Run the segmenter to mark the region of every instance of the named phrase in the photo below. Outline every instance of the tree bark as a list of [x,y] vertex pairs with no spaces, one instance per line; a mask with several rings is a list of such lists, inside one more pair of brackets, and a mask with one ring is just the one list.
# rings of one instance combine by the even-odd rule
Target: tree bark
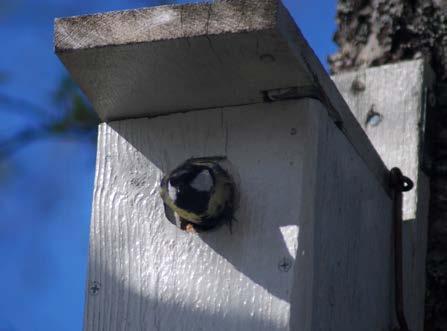
[[447,0],[339,0],[337,11],[337,18],[338,30],[334,36],[334,41],[339,45],[339,52],[329,57],[332,72],[334,73],[366,67],[373,66],[426,56],[429,58],[438,77],[442,80],[447,79]]
[[436,99],[436,107],[432,108],[429,116],[428,133],[431,164],[429,174],[431,178],[430,218],[427,259],[427,283],[425,331],[447,330],[447,0],[339,0],[336,17],[338,29],[333,38],[339,47],[338,52],[328,58],[332,73],[338,73],[405,60],[424,57],[428,60],[436,74],[436,88],[433,95]]

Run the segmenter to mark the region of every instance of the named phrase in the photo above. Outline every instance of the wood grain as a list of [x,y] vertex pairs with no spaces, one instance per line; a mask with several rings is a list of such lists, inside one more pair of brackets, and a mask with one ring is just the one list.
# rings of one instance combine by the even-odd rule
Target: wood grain
[[[423,330],[425,293],[425,261],[427,246],[428,213],[429,201],[429,180],[422,170],[424,151],[426,93],[430,83],[427,80],[428,70],[423,60],[415,60],[392,65],[388,65],[335,76],[333,78],[340,91],[345,98],[355,116],[388,168],[400,167],[405,175],[411,178],[415,184],[414,190],[404,194],[403,216],[406,221],[404,225],[405,280],[407,315],[411,330]],[[375,113],[377,125],[367,119]]]
[[[314,244],[313,317],[312,330],[344,330],[387,331],[392,329],[393,303],[391,299],[393,294],[393,273],[391,201],[385,193],[363,160],[359,158],[355,149],[347,143],[341,131],[336,128],[334,124],[323,117],[320,121],[322,128],[319,143],[319,155],[316,169],[317,174],[313,240]],[[300,328],[293,328],[290,330],[303,330]]]
[[[289,316],[289,295],[293,286],[293,272],[281,272],[277,266],[284,259],[292,264],[297,247],[299,216],[301,210],[309,207],[301,204],[304,188],[311,187],[311,176],[303,177],[303,168],[315,162],[315,115],[310,109],[310,102],[292,102],[273,108],[267,106],[238,108],[231,110],[198,111],[151,119],[129,120],[100,125],[98,163],[90,257],[90,283],[96,281],[102,284],[98,295],[88,295],[86,330],[114,329],[137,330],[245,330],[249,329],[280,330],[287,328]],[[158,194],[158,187],[162,174],[192,156],[199,156],[227,155],[239,173],[240,207],[231,234],[228,227],[223,227],[214,232],[192,235],[181,231],[165,219],[161,200]],[[293,128],[297,134],[290,135]]]
[[[362,330],[378,330],[377,326],[389,323],[390,209],[390,201],[375,178],[344,136],[332,122],[321,103],[311,98],[294,101],[191,112],[154,118],[118,121],[100,125],[90,245],[88,288],[84,330],[317,330],[322,325],[354,325]],[[192,234],[181,231],[165,218],[157,187],[162,175],[188,158],[226,154],[235,170],[240,199],[232,234],[226,225],[210,233]],[[354,306],[363,311],[359,316],[349,315]]]
[[295,88],[316,92],[311,96],[317,96],[331,116],[382,185],[384,190],[388,191],[388,175],[387,170],[343,99],[282,2],[278,0],[222,0],[194,5],[176,5],[59,19],[55,23],[55,48],[56,52],[75,80],[86,94],[103,121],[108,121],[142,117],[150,117],[194,110],[263,103],[265,91],[280,89]]

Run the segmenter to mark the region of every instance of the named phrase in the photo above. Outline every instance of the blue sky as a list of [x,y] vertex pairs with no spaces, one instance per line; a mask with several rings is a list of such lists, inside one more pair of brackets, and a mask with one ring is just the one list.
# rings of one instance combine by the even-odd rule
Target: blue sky
[[[23,331],[82,330],[82,321],[92,192],[94,176],[95,146],[87,139],[70,140],[50,139],[38,141],[21,149],[6,161],[0,161],[0,331]],[[47,109],[49,113],[61,111],[52,104],[52,96],[64,72],[64,68],[53,53],[53,18],[65,16],[157,5],[158,1],[126,0],[0,0],[0,37],[3,43],[0,59],[0,78],[0,93],[21,98]],[[335,0],[285,0],[285,5],[289,8],[305,36],[322,62],[326,65],[326,56],[336,51],[331,39],[335,28]],[[0,141],[25,127],[35,126],[38,121],[36,117],[26,115],[20,107],[8,107],[0,103]]]

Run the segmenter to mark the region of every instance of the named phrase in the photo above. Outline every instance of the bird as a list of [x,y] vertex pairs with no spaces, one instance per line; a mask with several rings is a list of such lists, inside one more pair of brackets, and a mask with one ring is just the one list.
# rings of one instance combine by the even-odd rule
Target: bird
[[234,209],[235,187],[234,181],[228,173],[219,163],[227,159],[224,157],[203,157],[201,158],[190,158],[162,178],[160,186],[160,194],[164,204],[167,218],[174,213],[180,222],[180,227],[188,232],[199,232],[209,230],[222,224],[228,221],[231,229],[231,222],[233,218]]

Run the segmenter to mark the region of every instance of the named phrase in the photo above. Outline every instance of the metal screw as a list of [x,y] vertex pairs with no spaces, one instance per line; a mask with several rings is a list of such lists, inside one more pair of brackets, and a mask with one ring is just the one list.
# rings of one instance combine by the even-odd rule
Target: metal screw
[[370,126],[374,127],[378,126],[381,123],[383,119],[383,115],[376,111],[375,106],[376,105],[372,105],[371,108],[367,114],[366,120],[365,122],[365,126]]
[[291,261],[288,258],[284,257],[283,257],[278,264],[278,269],[283,272],[288,272],[290,269],[292,265]]
[[89,289],[90,294],[93,295],[97,295],[101,287],[101,284],[99,282],[95,281],[91,282]]
[[360,80],[361,79],[357,77],[352,83],[351,88],[353,92],[363,92],[366,88],[366,86],[364,82]]

